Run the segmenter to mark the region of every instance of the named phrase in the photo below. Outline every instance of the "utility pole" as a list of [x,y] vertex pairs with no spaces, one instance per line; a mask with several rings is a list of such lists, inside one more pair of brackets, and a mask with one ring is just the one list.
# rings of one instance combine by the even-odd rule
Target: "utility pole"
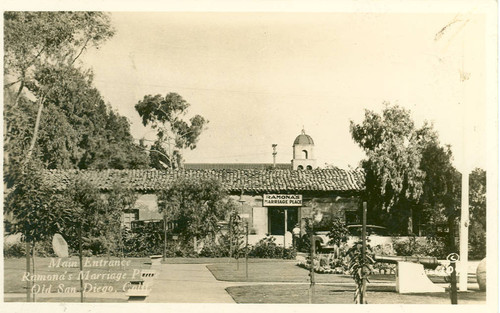
[[[462,38],[461,57],[461,65],[458,69],[461,86],[461,100],[458,107],[462,109],[462,131],[461,135],[463,139],[462,155],[463,159],[461,172],[462,176],[461,216],[460,221],[460,260],[458,265],[459,271],[459,287],[460,291],[467,291],[467,281],[468,275],[467,271],[468,263],[468,237],[469,215],[469,201],[468,194],[469,190],[468,181],[468,174],[469,170],[468,163],[468,142],[467,138],[469,134],[469,126],[468,119],[470,118],[468,106],[466,104],[466,81],[469,80],[471,73],[466,71],[464,65],[466,52],[465,47],[465,43],[467,28],[465,27],[471,20],[470,16],[464,15],[460,19],[456,18],[453,22],[449,24],[436,34],[435,41],[441,40],[445,33],[453,32],[450,39],[444,48],[448,49],[450,41],[460,33]],[[455,23],[458,28],[448,27]]]
[[362,223],[362,275],[363,273],[362,289],[360,293],[360,304],[364,304],[365,300],[366,280],[364,273],[363,274],[365,264],[366,256],[366,222],[367,206],[367,202],[363,202]]
[[469,203],[469,188],[468,181],[469,176],[465,165],[462,171],[462,180],[461,203],[460,233],[459,235],[460,245],[459,280],[459,287],[460,291],[467,291],[468,267],[468,245]]
[[273,154],[273,169],[277,168],[276,167],[276,158],[277,152],[276,150],[277,144],[272,144],[273,151],[272,156]]

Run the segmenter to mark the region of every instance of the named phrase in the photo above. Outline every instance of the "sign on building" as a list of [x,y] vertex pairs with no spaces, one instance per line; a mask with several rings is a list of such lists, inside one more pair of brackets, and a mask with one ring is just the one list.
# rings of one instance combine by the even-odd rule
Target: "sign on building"
[[263,206],[302,206],[302,195],[272,194],[264,194],[263,201]]

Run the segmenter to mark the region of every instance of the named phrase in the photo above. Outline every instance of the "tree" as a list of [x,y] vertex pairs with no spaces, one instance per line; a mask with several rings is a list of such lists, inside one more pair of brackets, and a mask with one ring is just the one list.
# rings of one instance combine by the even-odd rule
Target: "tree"
[[98,238],[106,234],[106,207],[98,189],[91,183],[80,177],[76,177],[65,192],[64,211],[62,216],[64,223],[62,230],[64,235],[67,239],[68,245],[73,248],[77,247],[78,251],[80,267],[80,276],[79,274],[81,302],[84,302],[83,289],[83,247],[84,243],[89,244],[93,239]]
[[[56,77],[45,99],[45,113],[40,119],[37,143],[33,150],[33,156],[42,161],[43,166],[50,169],[61,168],[99,169],[114,168],[118,169],[133,168],[146,168],[148,164],[147,154],[135,143],[130,131],[130,126],[128,120],[114,112],[103,100],[98,90],[92,86],[92,75],[90,71],[84,72],[74,68],[55,67],[46,71],[46,75]],[[9,152],[9,167],[6,172],[7,180],[14,181],[28,149],[33,135],[33,126],[37,114],[32,102],[21,96],[17,108],[7,107],[5,116],[6,122],[10,125],[8,135],[9,143],[5,148]]]
[[168,152],[162,145],[160,141],[156,140],[151,146],[149,150],[149,166],[152,168],[159,169],[163,169],[175,167],[170,163],[170,160],[168,156]]
[[237,208],[235,204],[231,202],[231,208],[229,212],[228,232],[229,248],[229,258],[233,257],[238,260],[241,255],[246,247],[244,245],[244,234],[246,230],[243,222],[240,216],[239,216]]
[[101,12],[5,12],[5,82],[4,86],[5,98],[5,163],[9,165],[8,174],[15,173],[16,168],[35,154],[47,168],[143,168],[147,166],[147,155],[133,141],[128,120],[114,112],[103,100],[98,90],[93,87],[93,75],[91,71],[83,68],[77,61],[84,51],[92,47],[97,48],[114,34],[109,15]]
[[162,190],[158,194],[158,205],[160,213],[166,214],[168,221],[177,221],[177,230],[185,242],[207,237],[213,241],[219,229],[218,222],[224,219],[230,211],[233,205],[227,198],[227,194],[224,190],[220,182],[214,179],[208,179],[204,178],[200,179],[181,177],[172,183],[172,185]]
[[422,158],[420,167],[426,174],[423,186],[423,193],[416,208],[421,224],[428,224],[427,235],[441,235],[436,232],[437,226],[446,224],[448,228],[447,253],[456,252],[455,244],[456,222],[460,214],[461,176],[452,164],[452,154],[450,146],[441,146],[435,136],[432,140],[427,142],[422,152]]
[[120,258],[124,256],[123,249],[124,251],[122,231],[122,218],[125,210],[132,208],[137,200],[137,195],[131,187],[117,181],[113,185],[111,191],[104,197],[104,205],[105,213],[103,218],[105,229],[104,237],[108,252],[108,259],[111,250],[120,256]]
[[375,263],[374,254],[370,246],[366,245],[365,249],[365,253],[363,253],[363,245],[362,241],[358,241],[351,248],[350,247],[346,253],[349,257],[349,263],[348,267],[350,275],[351,275],[356,285],[354,296],[354,300],[355,304],[368,304],[366,297],[367,284],[369,276],[375,271],[373,266]]
[[85,50],[92,46],[97,47],[103,42],[113,36],[114,32],[108,15],[101,12],[4,12],[4,73],[8,80],[4,87],[18,86],[12,105],[16,106],[20,95],[35,78],[37,72],[46,65],[64,64],[73,65]]
[[481,259],[486,257],[486,171],[476,167],[469,176],[470,221],[469,232],[469,254],[471,259]]
[[416,129],[409,112],[403,108],[387,104],[381,115],[369,110],[365,110],[365,119],[360,125],[351,121],[350,128],[353,139],[366,153],[367,159],[362,162],[366,177],[366,190],[369,206],[376,209],[371,211],[369,218],[373,220],[386,221],[390,220],[390,228],[401,232],[405,232],[403,221],[408,221],[407,231],[411,232],[412,226],[412,207],[422,194],[425,173],[420,167],[423,144],[430,136],[427,124],[420,130]]
[[[114,32],[110,24],[110,19],[108,15],[98,12],[4,12],[5,25],[4,30],[5,64],[4,69],[5,81],[4,86],[6,116],[15,118],[6,120],[4,131],[5,137],[5,163],[9,165],[11,146],[10,142],[17,130],[12,131],[18,127],[27,128],[19,125],[22,120],[23,114],[30,112],[29,120],[32,130],[22,129],[22,133],[30,136],[19,138],[23,143],[22,163],[27,163],[32,158],[38,138],[43,112],[47,98],[51,97],[61,76],[71,75],[74,70],[80,70],[75,67],[75,63],[85,50],[92,46],[97,47],[103,42],[112,36]],[[35,101],[22,100],[26,106],[17,112],[20,100],[23,96],[35,98]]]
[[[15,187],[8,195],[5,200],[5,212],[12,215],[16,223],[16,231],[22,233],[26,246],[26,273],[35,275],[35,246],[36,242],[44,241],[52,237],[56,233],[60,231],[61,225],[61,218],[62,213],[60,203],[62,202],[61,196],[54,193],[43,181],[43,176],[38,167],[31,163],[25,164],[26,168]],[[30,301],[31,286],[29,279],[27,282],[27,300]],[[30,252],[34,269],[30,270]]]
[[183,163],[181,150],[186,149],[195,149],[200,135],[208,121],[199,115],[195,115],[187,121],[183,118],[187,112],[190,104],[179,95],[175,93],[169,93],[164,97],[158,94],[157,96],[147,95],[134,106],[141,117],[144,126],[150,126],[157,131],[157,140],[154,146],[160,146],[164,149],[155,149],[156,153],[161,152],[163,157],[165,157],[167,162],[160,163],[155,161],[153,164],[157,166],[162,166],[157,169],[174,168],[183,168]]

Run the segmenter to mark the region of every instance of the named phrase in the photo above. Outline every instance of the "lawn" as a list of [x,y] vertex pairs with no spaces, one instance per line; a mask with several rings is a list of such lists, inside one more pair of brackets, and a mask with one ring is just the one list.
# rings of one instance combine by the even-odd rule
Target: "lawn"
[[[239,264],[244,266],[245,260],[244,258],[239,258],[238,262],[235,258],[230,259],[227,257],[216,258],[204,257],[196,257],[192,258],[184,257],[176,257],[172,258],[167,258],[167,260],[161,262],[168,264],[217,264],[221,263],[234,264],[236,265],[239,261]],[[283,259],[265,259],[249,258],[249,263],[277,262],[283,262]],[[294,260],[288,260],[287,262],[297,262]]]
[[[207,267],[217,280],[236,282],[257,282],[257,284],[228,287],[227,291],[237,303],[308,303],[308,293],[309,271],[296,266],[296,261],[276,259],[249,259],[248,268],[249,279],[245,278],[245,259],[240,259],[238,263],[234,259],[222,258],[168,258],[165,263],[186,264],[208,264]],[[85,294],[85,302],[125,302],[127,298],[123,292],[123,285],[131,280],[133,274],[150,267],[148,258],[126,258],[127,264],[123,266],[108,266],[99,262],[107,261],[105,257],[93,257],[88,259],[92,264],[83,268],[95,277],[89,278],[85,282],[97,288],[106,286],[112,288],[112,292],[89,293]],[[45,286],[46,293],[37,295],[37,302],[79,302],[80,283],[77,277],[79,271],[78,258],[74,257],[65,260],[70,262],[56,268],[49,258],[36,258],[36,274],[47,278],[47,275],[64,274],[64,279],[38,281],[39,286]],[[369,303],[449,303],[448,294],[427,294],[401,295],[394,292],[395,275],[372,275],[367,294]],[[316,274],[316,303],[353,303],[354,282],[349,275]],[[25,260],[5,258],[4,263],[4,297],[6,302],[25,302],[26,282],[22,281],[25,270]],[[484,303],[486,296],[484,292],[459,293],[459,303]],[[64,285],[68,292],[57,292],[60,284]],[[442,282],[442,278],[430,278],[436,282]],[[119,258],[111,258],[113,262]],[[73,279],[68,279],[71,273]]]
[[[232,296],[236,303],[262,303],[289,304],[308,303],[309,299],[309,286],[306,284],[274,284],[270,285],[259,285],[228,287],[226,291]],[[394,286],[369,286],[366,297],[369,304],[450,304],[449,293],[403,294],[399,294],[394,291]],[[354,287],[327,285],[316,285],[315,290],[315,299],[314,303],[327,304],[354,304]],[[458,304],[484,304],[486,300],[486,293],[475,291],[469,292],[458,293]]]
[[229,262],[227,258],[197,258],[179,257],[175,257],[173,258],[168,258],[164,261],[161,261],[162,264],[205,264],[220,263]]
[[[293,282],[302,283],[310,281],[309,275],[309,271],[296,265],[297,261],[283,260],[277,259],[273,260],[257,259],[249,259],[248,276],[248,280],[246,279],[245,266],[244,260],[239,263],[239,269],[234,261],[231,263],[223,262],[207,265],[207,267],[212,273],[216,279],[221,281],[242,282],[246,281],[251,282]],[[315,273],[315,281],[318,283],[353,283],[352,277],[348,275],[330,274],[321,274]],[[369,281],[376,282],[395,282],[395,274],[372,274]],[[435,283],[446,283],[444,276],[429,276],[430,280]],[[469,277],[469,283],[475,283],[477,282],[475,277]]]
[[[253,261],[249,260],[248,273],[248,280],[246,280],[245,265],[244,261],[240,263],[238,270],[236,263],[220,263],[207,265],[207,267],[212,273],[217,280],[237,282],[239,281],[262,282],[293,282],[304,283],[309,282],[309,271],[296,265],[296,261],[273,260],[272,262]],[[321,283],[353,283],[352,278],[348,275],[320,274],[315,274],[316,282]],[[373,275],[369,280],[378,281],[395,281],[395,275]]]
[[[84,272],[89,275],[85,281],[85,287],[87,292],[123,292],[124,285],[131,280],[134,273],[137,280],[139,270],[150,268],[150,265],[144,264],[150,258],[128,258],[124,259],[128,263],[124,266],[108,266],[102,263],[108,259],[105,257],[93,257],[88,258],[89,266],[84,267]],[[40,293],[58,293],[62,294],[77,293],[80,291],[80,282],[78,279],[79,270],[77,257],[60,259],[68,262],[64,264],[62,262],[60,267],[50,266],[51,258],[36,258],[36,270],[35,275],[41,275],[40,279],[35,282],[38,286]],[[4,258],[4,291],[6,294],[11,293],[26,293],[26,281],[22,281],[25,271],[25,259]],[[120,259],[114,257],[109,260],[117,262]],[[54,274],[58,275],[57,279],[54,279]],[[53,260],[59,260],[55,257]]]

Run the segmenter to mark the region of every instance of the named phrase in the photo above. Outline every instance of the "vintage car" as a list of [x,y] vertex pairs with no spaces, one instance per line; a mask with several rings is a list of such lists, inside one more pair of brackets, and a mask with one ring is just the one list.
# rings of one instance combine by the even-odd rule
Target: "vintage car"
[[[366,225],[366,235],[368,239],[369,243],[372,247],[379,245],[383,246],[387,244],[392,244],[392,238],[389,234],[387,229],[385,227],[373,225]],[[350,235],[347,240],[348,247],[361,239],[362,225],[349,225],[347,227]]]
[[[366,235],[368,236],[369,244],[372,246],[381,245],[392,244],[392,237],[388,235],[388,231],[385,227],[373,225],[366,225]],[[314,236],[315,250],[319,253],[332,251],[336,247],[331,241],[328,235],[330,231],[316,231]],[[348,246],[352,246],[357,241],[361,240],[362,225],[350,225],[346,227],[348,228],[349,235],[346,239]]]

